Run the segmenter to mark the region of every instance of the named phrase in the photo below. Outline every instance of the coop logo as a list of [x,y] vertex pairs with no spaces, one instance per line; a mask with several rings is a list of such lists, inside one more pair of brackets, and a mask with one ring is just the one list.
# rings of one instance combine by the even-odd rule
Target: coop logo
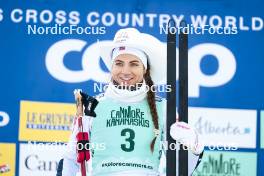
[[[99,64],[99,58],[100,60],[99,51],[99,47],[98,43],[91,44],[88,48],[86,41],[75,39],[68,39],[62,40],[57,42],[50,47],[47,52],[46,57],[46,66],[49,73],[55,78],[61,81],[69,83],[77,83],[92,80],[99,82],[107,82],[108,78],[108,73],[103,72]],[[64,65],[64,56],[71,52],[83,52],[82,57],[82,70],[71,70]],[[84,51],[82,50],[87,47]]]
[[6,112],[2,111],[0,111],[0,127],[4,127],[4,126],[8,125],[10,119],[8,114]]
[[[88,46],[86,41],[81,40],[77,39],[65,39],[67,40],[62,40],[55,43],[48,49],[45,60],[46,67],[51,76],[60,81],[68,83],[77,83],[86,81],[91,80],[98,82],[106,83],[109,79],[109,74],[103,71],[100,65],[100,53],[99,42],[96,42]],[[205,43],[196,45],[189,49],[189,86],[189,97],[199,97],[200,91],[200,87],[216,87],[221,86],[227,83],[232,79],[235,74],[236,70],[236,62],[235,57],[231,51],[227,48],[219,44],[211,43]],[[68,68],[64,65],[64,58],[66,54],[71,52],[83,52],[81,61],[82,66],[82,70],[72,70]],[[212,55],[217,59],[218,65],[217,71],[213,75],[208,75],[202,72],[200,64],[202,59],[208,55]],[[101,44],[110,44],[110,41],[100,41]],[[165,56],[166,51],[162,51]]]

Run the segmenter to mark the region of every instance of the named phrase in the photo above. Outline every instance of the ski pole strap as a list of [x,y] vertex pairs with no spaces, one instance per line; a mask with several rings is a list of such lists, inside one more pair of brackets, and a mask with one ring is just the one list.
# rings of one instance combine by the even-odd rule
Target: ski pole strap
[[78,148],[78,153],[82,152],[87,151],[91,148],[88,147],[90,147],[89,142],[89,140],[79,140],[81,141],[77,141],[77,145],[79,146],[83,146],[80,148]]
[[78,126],[79,132],[83,132],[83,128],[82,119],[84,117],[81,116],[77,118],[78,120]]
[[77,160],[80,164],[83,161],[88,161],[90,158],[89,144],[89,140],[88,133],[86,132],[80,132],[76,135],[77,141],[77,152],[78,152],[77,156]]
[[[87,162],[90,158],[90,156],[89,147],[87,148],[87,143],[89,143],[89,138],[88,132],[83,132],[83,128],[82,117],[78,117],[78,127],[79,131],[76,136],[77,142],[77,162],[80,163],[81,167],[81,174],[82,176],[86,176],[86,160]],[[89,144],[88,145],[89,146]]]

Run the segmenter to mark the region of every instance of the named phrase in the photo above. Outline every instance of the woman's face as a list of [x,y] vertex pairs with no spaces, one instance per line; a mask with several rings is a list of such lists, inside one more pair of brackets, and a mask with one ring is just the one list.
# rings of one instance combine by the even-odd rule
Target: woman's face
[[143,76],[145,73],[144,65],[143,64],[139,58],[133,55],[129,54],[122,54],[118,56],[117,56],[114,61],[113,63],[112,70],[111,74],[113,79],[120,85],[134,85],[137,83],[138,83],[142,82],[143,78]]

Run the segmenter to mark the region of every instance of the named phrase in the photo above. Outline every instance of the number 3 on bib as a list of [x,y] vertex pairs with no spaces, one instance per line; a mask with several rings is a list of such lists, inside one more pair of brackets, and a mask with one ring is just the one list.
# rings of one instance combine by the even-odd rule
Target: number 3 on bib
[[135,137],[135,133],[132,129],[126,128],[127,129],[123,129],[121,132],[121,136],[124,136],[128,138],[125,138],[125,141],[129,142],[129,145],[128,143],[126,144],[121,144],[121,149],[126,152],[130,152],[134,150],[135,142],[133,140]]

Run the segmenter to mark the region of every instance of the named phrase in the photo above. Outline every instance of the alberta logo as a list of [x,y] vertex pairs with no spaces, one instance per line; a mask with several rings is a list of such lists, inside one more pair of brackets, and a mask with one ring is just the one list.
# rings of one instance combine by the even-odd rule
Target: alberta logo
[[20,140],[25,140],[48,141],[59,141],[61,140],[66,141],[69,136],[70,129],[74,118],[75,108],[75,104],[59,103],[40,102],[26,101],[21,101],[20,106],[20,123],[19,134]]

